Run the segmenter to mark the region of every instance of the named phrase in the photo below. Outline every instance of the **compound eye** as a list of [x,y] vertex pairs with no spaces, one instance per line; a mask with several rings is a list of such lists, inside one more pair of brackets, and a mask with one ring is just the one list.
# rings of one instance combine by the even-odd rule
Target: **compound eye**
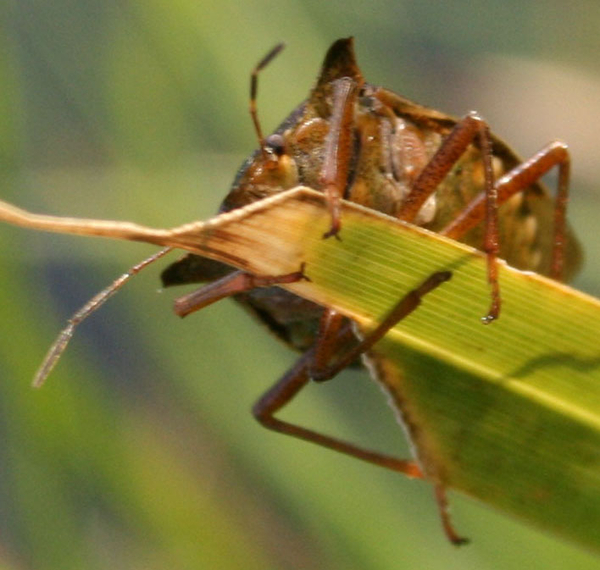
[[268,136],[265,140],[265,148],[270,151],[277,156],[282,156],[285,152],[285,143],[283,137],[279,134],[273,134]]

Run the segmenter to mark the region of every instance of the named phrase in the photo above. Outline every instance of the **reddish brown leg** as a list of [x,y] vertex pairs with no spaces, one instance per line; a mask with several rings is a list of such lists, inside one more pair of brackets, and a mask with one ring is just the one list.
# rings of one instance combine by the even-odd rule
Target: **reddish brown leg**
[[[556,279],[561,280],[564,258],[564,248],[566,209],[568,198],[568,192],[570,169],[570,158],[567,145],[559,141],[555,141],[544,147],[532,157],[503,176],[496,182],[498,206],[502,204],[517,193],[521,192],[537,181],[553,167],[558,166],[559,172],[554,221],[554,244],[551,271],[551,276]],[[473,200],[441,233],[454,239],[458,239],[468,231],[481,222],[484,217],[484,203],[485,197],[482,193]]]
[[489,323],[499,316],[501,301],[497,273],[498,233],[497,208],[497,193],[493,174],[491,137],[488,124],[473,111],[458,122],[417,178],[398,215],[400,219],[411,222],[429,197],[436,189],[472,142],[477,138],[480,146],[484,168],[485,190],[485,218],[486,224],[483,248],[487,256],[488,278],[492,291],[492,302],[487,316],[482,319],[484,323]]
[[[292,368],[271,388],[259,399],[253,407],[253,415],[263,426],[280,433],[293,436],[351,456],[404,474],[412,478],[422,478],[422,473],[415,461],[398,459],[378,452],[367,450],[357,446],[294,424],[283,421],[273,417],[277,412],[286,405],[306,386],[310,379],[308,371],[315,353],[311,350],[302,356]],[[345,334],[351,335],[349,328]]]
[[[415,309],[420,303],[420,298],[451,277],[449,272],[442,272],[433,275],[421,286],[404,297],[377,328],[330,368],[325,366],[342,346],[355,338],[349,326],[342,327],[342,317],[332,311],[326,311],[321,327],[319,338],[314,347],[301,357],[295,366],[278,381],[253,407],[254,416],[268,428],[313,442],[372,463],[403,473],[411,477],[423,477],[415,461],[402,460],[383,454],[363,449],[359,447],[274,418],[274,414],[288,403],[308,383],[316,362],[319,367],[323,364],[319,379],[331,378],[379,340],[391,327]],[[176,313],[184,316],[224,297],[256,288],[306,279],[302,266],[300,271],[279,276],[264,276],[249,274],[241,271],[235,272],[176,301]]]
[[[264,426],[275,431],[305,440],[351,456],[404,474],[410,477],[423,478],[423,473],[414,461],[398,459],[378,452],[374,452],[294,424],[277,419],[273,416],[292,400],[316,373],[315,366],[319,367],[320,361],[327,363],[345,346],[355,338],[350,326],[342,323],[342,317],[333,311],[327,310],[322,320],[319,338],[314,347],[302,356],[293,367],[269,390],[265,393],[253,407],[253,415]],[[379,326],[334,363],[331,367],[324,365],[319,372],[319,380],[333,377],[361,354],[373,346],[390,328],[417,308],[421,301],[422,297],[450,278],[450,272],[440,272],[429,277],[421,286],[407,294],[392,310]],[[454,544],[459,545],[468,542],[456,533],[450,521],[443,485],[435,484],[435,494],[444,530],[449,540]]]
[[[417,288],[409,292],[399,301],[382,321],[357,344],[336,360],[333,364],[329,364],[331,357],[335,355],[334,347],[324,330],[323,322],[315,350],[317,356],[314,360],[311,369],[311,375],[314,381],[324,381],[332,378],[355,361],[360,355],[367,351],[377,342],[392,328],[416,309],[421,303],[424,296],[451,278],[451,272],[445,271],[435,273],[430,276]],[[327,326],[340,329],[336,317],[327,315]],[[329,348],[329,352],[326,358],[323,344]]]
[[333,96],[332,111],[329,129],[325,142],[324,161],[320,176],[320,180],[325,194],[331,218],[331,226],[329,231],[322,237],[326,238],[337,235],[341,228],[340,215],[340,203],[346,186],[351,156],[354,114],[354,105],[357,99],[358,85],[351,78],[344,77],[333,82]]
[[447,498],[444,485],[439,484],[434,485],[434,490],[436,501],[440,514],[443,529],[449,541],[458,546],[470,543],[469,539],[459,536],[456,532],[451,522]]
[[304,273],[305,263],[301,264],[300,270],[292,273],[274,276],[253,274],[242,271],[235,271],[189,294],[175,299],[174,310],[178,316],[183,317],[188,315],[226,297],[249,291],[256,288],[296,282],[302,280],[310,280]]
[[[313,380],[320,381],[319,372],[327,369],[332,356],[342,349],[341,336],[347,336],[345,329],[349,327],[347,319],[342,315],[334,310],[326,308],[323,312],[314,346],[314,350],[313,357],[310,368],[310,376]],[[347,340],[355,340],[355,336],[352,333]]]

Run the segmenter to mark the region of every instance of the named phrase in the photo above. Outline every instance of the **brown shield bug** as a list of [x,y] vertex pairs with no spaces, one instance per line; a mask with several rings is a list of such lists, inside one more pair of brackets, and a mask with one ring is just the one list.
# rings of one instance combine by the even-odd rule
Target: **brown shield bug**
[[[223,213],[303,184],[325,193],[332,223],[324,236],[343,239],[343,221],[340,215],[340,200],[346,199],[477,247],[486,253],[492,302],[484,324],[499,317],[501,298],[496,273],[497,256],[516,267],[561,279],[570,278],[579,267],[580,249],[565,221],[570,162],[566,144],[553,141],[523,163],[504,142],[492,135],[485,121],[474,112],[459,120],[405,99],[389,90],[366,83],[356,62],[352,38],[337,40],[328,51],[316,84],[306,101],[293,111],[274,133],[264,138],[256,112],[257,74],[282,50],[282,44],[271,50],[252,72],[250,110],[260,147],[242,166],[220,208]],[[295,272],[279,276],[255,275],[191,254],[170,265],[161,275],[165,286],[202,282],[210,283],[176,301],[175,312],[182,317],[226,296],[232,296],[268,326],[271,331],[290,346],[304,353],[293,367],[254,404],[253,413],[264,426],[417,478],[432,479],[446,537],[455,545],[465,542],[452,527],[447,511],[444,482],[434,477],[416,460],[397,459],[280,420],[274,416],[311,380],[325,381],[347,366],[359,365],[361,356],[369,362],[369,350],[389,329],[418,307],[425,295],[452,277],[446,270],[427,277],[420,286],[405,295],[374,330],[362,336],[347,318],[276,286],[307,278],[311,270],[303,265]],[[66,346],[77,324],[102,304],[134,274],[169,251],[165,249],[136,266],[95,297],[72,318],[51,349],[34,382],[41,385]],[[557,199],[553,200],[538,179],[556,165],[558,169]],[[123,237],[122,224],[115,222],[103,234]]]
[[[488,256],[488,276],[492,289],[492,304],[484,323],[497,319],[501,305],[495,266],[497,254],[518,268],[532,270],[558,279],[571,276],[579,264],[580,255],[577,243],[565,223],[570,158],[563,142],[552,142],[523,163],[506,144],[491,134],[486,123],[474,112],[458,120],[405,99],[389,90],[366,83],[357,65],[351,38],[338,40],[329,49],[316,84],[309,97],[268,138],[263,138],[255,107],[257,73],[282,49],[279,45],[260,62],[252,76],[251,112],[261,148],[244,163],[220,209],[225,212],[300,184],[323,190],[327,196],[332,219],[331,229],[324,237],[340,234],[339,201],[342,197],[484,249]],[[417,307],[424,295],[451,277],[445,271],[432,275],[416,290],[404,297],[377,329],[359,341],[355,338],[347,319],[278,288],[266,287],[279,278],[248,275],[190,254],[163,271],[163,283],[168,286],[212,279],[214,283],[176,301],[175,309],[182,317],[224,296],[235,294],[238,301],[260,318],[282,340],[306,354],[253,407],[255,417],[268,428],[314,442],[414,477],[427,477],[413,461],[396,460],[276,419],[273,415],[293,398],[310,379],[325,380],[358,360],[388,329]],[[454,530],[448,518],[444,489],[442,483],[436,485],[436,496],[446,534],[455,545],[465,542]],[[538,179],[555,165],[559,168],[558,193],[554,203]],[[281,282],[302,278],[303,271],[280,277]]]

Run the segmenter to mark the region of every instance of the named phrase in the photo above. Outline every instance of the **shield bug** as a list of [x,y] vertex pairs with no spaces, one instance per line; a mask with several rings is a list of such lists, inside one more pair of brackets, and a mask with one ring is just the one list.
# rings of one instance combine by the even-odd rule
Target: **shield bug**
[[[531,270],[560,279],[572,276],[579,264],[579,247],[565,221],[570,159],[565,144],[553,141],[524,163],[504,143],[490,132],[486,123],[474,112],[459,120],[407,100],[389,90],[366,83],[356,62],[351,38],[336,41],[328,51],[316,84],[309,96],[269,137],[263,138],[255,108],[257,72],[282,48],[276,47],[257,67],[252,77],[251,111],[261,147],[244,163],[220,209],[225,212],[302,183],[326,193],[332,218],[331,228],[325,237],[338,234],[341,224],[336,206],[342,197],[481,248],[488,254],[488,275],[492,288],[492,302],[486,323],[498,317],[501,301],[495,271],[496,254],[517,268]],[[230,272],[229,268],[190,254],[163,271],[162,280],[166,286],[220,278],[209,286],[177,300],[174,310],[183,316],[231,293],[285,342],[306,354],[254,405],[254,416],[268,428],[308,440],[412,476],[428,478],[416,462],[399,460],[363,449],[276,419],[273,415],[288,403],[308,381],[329,379],[344,367],[356,363],[360,354],[368,363],[370,347],[392,326],[414,309],[426,293],[451,277],[447,272],[436,273],[403,299],[377,329],[359,341],[348,320],[278,288],[255,288],[263,278]],[[465,542],[454,530],[447,515],[443,480],[434,485],[446,536],[456,545]],[[559,169],[557,198],[554,203],[538,179],[555,165]],[[302,278],[302,274],[283,276],[284,279]]]
[[[257,74],[281,51],[281,44],[269,52],[252,72],[250,110],[260,146],[242,166],[220,208],[224,213],[302,184],[324,192],[332,220],[325,237],[343,238],[343,222],[340,218],[339,202],[344,198],[464,242],[486,252],[492,303],[484,322],[489,323],[499,316],[501,298],[496,276],[496,257],[501,257],[511,265],[561,279],[571,277],[579,265],[579,247],[565,221],[570,161],[566,145],[553,141],[524,163],[503,142],[492,134],[484,120],[473,112],[458,120],[412,102],[384,88],[366,83],[356,62],[352,38],[337,40],[329,49],[314,88],[307,99],[270,135],[264,138],[256,110]],[[304,353],[294,366],[254,404],[253,414],[266,427],[414,477],[432,481],[444,531],[454,545],[466,542],[454,529],[447,513],[444,480],[435,473],[434,462],[417,447],[415,460],[403,460],[366,449],[278,419],[275,414],[292,400],[310,380],[321,381],[334,377],[343,367],[359,365],[361,357],[373,365],[372,346],[393,326],[418,307],[425,295],[452,277],[446,270],[425,277],[421,285],[401,298],[374,331],[363,334],[348,318],[299,297],[277,286],[308,278],[310,268],[302,266],[296,272],[277,276],[253,275],[192,254],[170,265],[161,275],[164,286],[204,282],[209,284],[175,301],[175,312],[182,317],[224,297],[231,295],[288,345]],[[51,349],[35,380],[41,383],[63,351],[77,324],[117,291],[131,275],[164,254],[166,249],[135,267],[89,302],[70,322]],[[558,190],[555,202],[538,179],[554,166],[558,167]],[[116,222],[103,234],[124,237],[123,226]],[[369,366],[378,381],[385,385],[382,366]],[[409,434],[419,426],[406,416]]]

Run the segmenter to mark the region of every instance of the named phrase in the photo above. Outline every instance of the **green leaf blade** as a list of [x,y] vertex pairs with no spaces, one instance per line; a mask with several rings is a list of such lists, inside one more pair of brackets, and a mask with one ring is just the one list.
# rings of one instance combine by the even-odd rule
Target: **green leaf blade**
[[[321,238],[331,222],[323,194],[306,188],[297,188],[211,219],[161,231],[127,223],[125,231],[105,231],[114,224],[93,220],[88,233],[182,248],[256,274],[277,275],[296,271],[304,263],[310,280],[284,286],[297,294],[352,318],[363,332],[367,332],[405,295],[436,271],[452,271],[453,277],[425,297],[421,306],[390,331],[369,354],[375,378],[389,394],[393,408],[404,420],[428,480],[462,491],[507,513],[599,552],[600,546],[600,351],[596,345],[600,334],[600,301],[537,275],[523,273],[500,263],[499,272],[503,304],[501,318],[487,327],[480,322],[490,303],[485,256],[471,248],[351,203],[343,203],[341,241]],[[60,232],[71,222],[18,212],[17,220],[11,219],[13,207],[4,207],[7,222]]]
[[207,250],[233,236],[237,259],[244,258],[243,269],[274,274],[290,271],[304,260],[311,281],[289,285],[289,289],[318,303],[330,306],[356,320],[363,329],[371,328],[401,297],[435,271],[452,270],[453,278],[426,297],[421,307],[398,325],[375,347],[374,358],[386,371],[377,378],[391,395],[393,406],[416,427],[416,446],[430,478],[439,480],[505,512],[596,550],[600,550],[600,355],[596,341],[600,333],[600,304],[597,300],[537,275],[526,274],[500,264],[503,311],[499,320],[486,327],[480,322],[490,303],[484,255],[467,247],[348,203],[344,206],[342,241],[321,239],[329,219],[321,196],[309,190],[295,190],[230,217],[211,238]]

